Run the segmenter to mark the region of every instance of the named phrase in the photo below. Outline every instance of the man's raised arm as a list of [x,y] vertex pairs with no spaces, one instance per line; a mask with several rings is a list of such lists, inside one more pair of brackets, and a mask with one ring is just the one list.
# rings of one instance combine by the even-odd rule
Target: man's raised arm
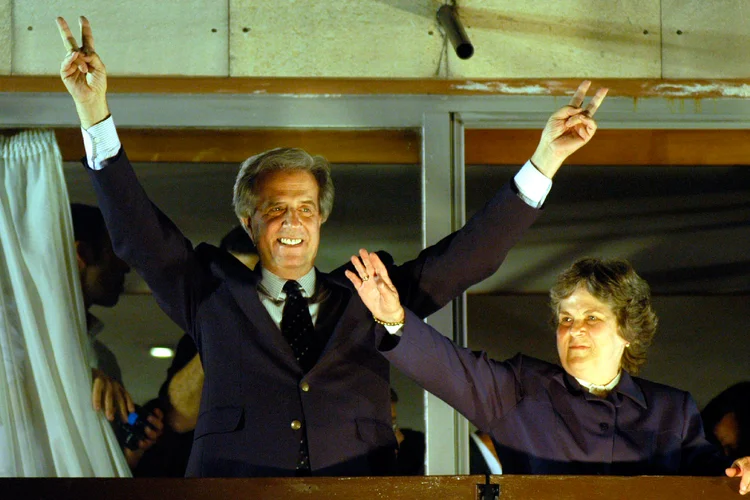
[[116,254],[137,270],[149,286],[162,309],[185,331],[191,332],[193,312],[208,275],[197,263],[192,245],[172,222],[150,200],[140,184],[119,141],[106,99],[107,81],[106,68],[95,50],[91,25],[85,17],[80,17],[81,45],[78,44],[65,20],[58,17],[57,23],[67,54],[61,65],[61,78],[73,99],[80,119],[86,153],[86,163]]
[[506,184],[479,210],[472,216],[462,228],[422,251],[416,258],[391,271],[391,277],[405,306],[420,317],[425,317],[435,312],[470,287],[487,278],[497,271],[508,253],[540,214],[540,209],[552,184],[551,180],[568,157],[589,142],[596,132],[597,126],[593,116],[606,96],[608,88],[599,89],[585,107],[583,102],[592,83],[584,80],[575,92],[568,105],[553,113],[546,124],[535,152],[514,178],[514,182]]

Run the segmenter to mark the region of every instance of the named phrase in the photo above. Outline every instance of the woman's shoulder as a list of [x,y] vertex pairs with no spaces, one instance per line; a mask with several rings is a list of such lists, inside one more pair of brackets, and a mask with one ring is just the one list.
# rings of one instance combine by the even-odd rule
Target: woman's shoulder
[[646,400],[657,401],[671,400],[677,403],[683,404],[686,399],[692,401],[693,399],[689,392],[672,386],[638,377],[632,376],[633,382],[642,390]]

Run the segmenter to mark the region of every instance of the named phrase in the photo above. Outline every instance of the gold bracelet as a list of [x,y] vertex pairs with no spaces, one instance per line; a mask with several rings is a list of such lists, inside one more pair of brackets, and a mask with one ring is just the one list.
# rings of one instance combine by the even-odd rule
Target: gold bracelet
[[392,327],[401,326],[405,324],[405,320],[402,320],[398,322],[388,322],[381,320],[376,317],[373,316],[374,321],[379,324],[384,326],[388,326]]

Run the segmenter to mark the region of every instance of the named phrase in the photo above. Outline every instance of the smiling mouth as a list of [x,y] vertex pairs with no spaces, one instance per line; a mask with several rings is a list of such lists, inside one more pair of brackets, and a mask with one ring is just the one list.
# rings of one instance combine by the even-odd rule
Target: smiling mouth
[[296,246],[301,244],[303,240],[298,238],[279,238],[278,240],[282,245],[289,246]]

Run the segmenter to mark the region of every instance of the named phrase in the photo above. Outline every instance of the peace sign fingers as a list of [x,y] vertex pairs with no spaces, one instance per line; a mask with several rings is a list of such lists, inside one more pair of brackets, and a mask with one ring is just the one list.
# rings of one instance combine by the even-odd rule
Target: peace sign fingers
[[84,15],[79,18],[79,24],[81,29],[82,43],[82,49],[85,55],[89,55],[95,53],[94,44],[94,39],[93,34],[90,23]]
[[592,117],[598,109],[608,92],[609,88],[601,88],[597,90],[594,96],[589,103],[584,112],[590,117]]
[[[61,17],[57,17],[56,21],[57,23],[58,29],[66,49],[69,52],[73,52],[77,51],[79,47],[65,19]],[[89,29],[90,32],[90,26]]]
[[79,45],[68,24],[62,16],[56,19],[58,29],[67,53],[61,64],[60,73],[62,80],[75,102],[83,128],[87,128],[105,119],[110,114],[106,101],[107,78],[106,69],[94,48],[94,39],[91,26],[87,18],[80,16],[79,21],[82,45]]
[[568,105],[575,108],[580,108],[582,105],[585,97],[591,85],[591,81],[585,79],[579,86],[575,92]]

